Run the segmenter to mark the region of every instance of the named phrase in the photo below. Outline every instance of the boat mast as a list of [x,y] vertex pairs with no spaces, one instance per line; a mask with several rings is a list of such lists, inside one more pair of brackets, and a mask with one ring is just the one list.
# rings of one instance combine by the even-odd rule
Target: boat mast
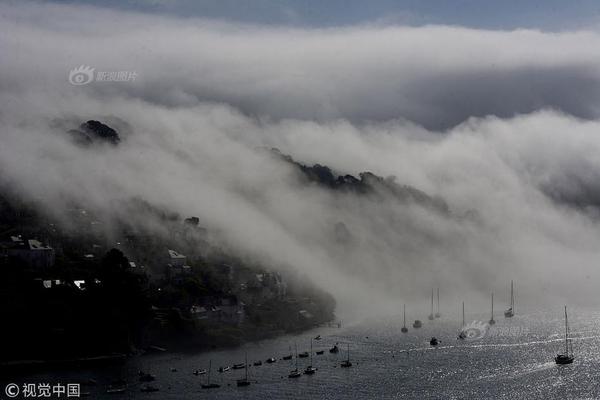
[[406,327],[406,306],[404,303],[404,311],[403,315],[404,313],[403,322],[403,327]]
[[247,353],[246,351],[245,358],[245,379],[247,382],[248,378],[248,364]]
[[210,385],[210,380],[212,364],[212,360],[209,360],[209,368],[207,378],[207,385]]
[[295,347],[296,359],[296,372],[298,369],[298,358],[297,343],[295,343]]
[[491,318],[493,321],[494,313],[494,295],[492,292],[491,297]]
[[350,362],[349,351],[349,342],[347,345],[347,360],[348,364]]
[[439,304],[440,306],[439,299],[439,288],[437,288],[437,313],[439,314],[440,309]]
[[432,287],[431,296],[431,314],[433,317],[434,311],[433,313],[434,309],[434,291]]
[[514,295],[513,284],[513,280],[511,280],[511,308],[514,313]]
[[462,325],[464,328],[465,324],[465,315],[464,300],[462,303]]
[[310,344],[310,366],[312,366],[312,358],[313,350],[312,339],[311,337]]
[[569,356],[569,350],[568,325],[567,308],[565,305],[565,339],[566,355]]

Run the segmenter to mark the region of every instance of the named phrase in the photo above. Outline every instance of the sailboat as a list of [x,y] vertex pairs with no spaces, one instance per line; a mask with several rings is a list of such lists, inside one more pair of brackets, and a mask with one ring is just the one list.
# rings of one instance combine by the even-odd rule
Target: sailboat
[[565,305],[565,354],[558,354],[555,358],[555,362],[560,365],[569,364],[573,363],[574,359],[572,348],[572,343],[569,335],[570,333],[568,323],[567,311],[567,307]]
[[439,318],[441,317],[440,308],[440,303],[439,288],[437,288],[437,311],[435,315],[435,318]]
[[247,354],[246,352],[245,359],[245,377],[236,381],[237,386],[240,387],[248,386],[252,383],[248,380],[248,365]]
[[289,346],[289,353],[281,358],[284,360],[291,360],[293,357],[291,349],[291,346]]
[[312,340],[311,338],[310,345],[310,362],[309,366],[306,367],[304,371],[304,374],[310,375],[314,374],[317,370],[316,368],[312,366],[313,348],[312,344]]
[[467,335],[464,329],[465,325],[465,317],[464,300],[462,303],[462,323],[460,332],[457,338],[460,340],[463,340],[467,338]]
[[433,310],[434,306],[434,292],[432,288],[431,295],[431,312],[428,317],[429,320],[434,320],[435,317],[434,316]]
[[297,378],[301,376],[302,375],[299,370],[298,367],[298,359],[297,344],[295,344],[296,362],[296,368],[289,373],[288,378]]
[[511,279],[511,299],[510,308],[505,311],[504,314],[505,318],[510,318],[514,316],[514,295],[513,282]]
[[212,360],[210,360],[209,363],[209,368],[207,376],[207,383],[201,385],[202,389],[209,389],[218,388],[221,386],[218,384],[214,383],[210,383],[210,379],[212,366]]
[[493,325],[495,324],[494,315],[494,296],[492,292],[491,295],[491,318],[489,321],[489,325]]
[[406,305],[404,304],[403,321],[403,327],[401,328],[401,332],[403,333],[407,333],[408,331],[407,327],[406,326]]
[[352,362],[351,364],[350,359],[349,355],[350,355],[349,349],[349,345],[348,343],[347,352],[347,359],[341,363],[341,367],[346,368],[348,368],[352,366]]

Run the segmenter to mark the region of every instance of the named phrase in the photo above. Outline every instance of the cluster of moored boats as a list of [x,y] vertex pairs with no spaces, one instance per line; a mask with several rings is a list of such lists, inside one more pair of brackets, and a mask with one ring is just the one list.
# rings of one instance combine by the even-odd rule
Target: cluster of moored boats
[[[318,369],[314,366],[313,359],[313,354],[318,355],[323,355],[326,350],[321,350],[313,351],[313,340],[321,340],[320,335],[310,340],[310,351],[298,353],[296,344],[295,346],[295,354],[291,354],[291,346],[290,353],[281,357],[281,360],[296,360],[295,368],[290,371],[288,375],[289,379],[299,378],[304,375],[314,375]],[[249,386],[251,382],[248,377],[248,367],[251,365],[255,367],[263,365],[263,360],[257,360],[249,365],[246,354],[245,363],[234,364],[233,366],[223,366],[218,368],[218,372],[223,373],[233,369],[245,369],[245,374],[244,378],[236,380],[237,387]],[[210,361],[208,370],[198,370],[194,371],[194,375],[207,375],[206,383],[200,385],[204,389],[212,389],[219,388],[220,385],[211,381],[212,360]],[[348,343],[347,350],[347,358],[339,365],[343,368],[349,368],[353,365],[350,359],[350,348]],[[310,358],[309,365],[302,370],[299,368],[298,361],[301,358]],[[332,354],[336,354],[340,352],[339,343],[337,343],[327,351]],[[272,364],[277,362],[277,358],[271,357],[264,361],[265,364]]]
[[[321,350],[313,351],[312,341],[321,339],[320,335],[310,341],[311,345],[310,351],[298,353],[296,345],[295,355],[290,352],[279,359],[284,360],[292,360],[295,356],[296,361],[295,368],[289,372],[288,378],[298,378],[304,375],[312,375],[316,373],[317,369],[313,363],[313,354],[318,355],[323,355],[326,350]],[[264,360],[257,360],[249,363],[246,353],[245,362],[226,366],[221,366],[216,370],[220,373],[225,373],[232,370],[245,370],[245,374],[243,378],[236,380],[236,386],[240,387],[249,386],[253,382],[249,379],[248,372],[248,367],[252,366],[257,367],[267,364],[272,364],[278,362],[277,358],[271,357]],[[138,371],[138,381],[143,384],[139,390],[143,392],[156,392],[161,389],[149,383],[156,380],[155,376],[146,372]],[[211,381],[212,363],[210,359],[208,369],[196,369],[192,373],[197,376],[206,376],[206,382],[200,385],[202,389],[212,389],[221,388],[220,384]],[[106,391],[109,394],[121,394],[126,392],[128,388],[127,384],[123,379],[110,385]],[[341,362],[340,367],[347,368],[354,366],[350,360],[350,347],[348,343],[346,353],[346,359]],[[310,364],[302,370],[299,369],[298,362],[299,358],[310,358]],[[328,350],[330,354],[337,354],[340,352],[339,343],[337,343]],[[171,368],[171,372],[177,372],[177,368]]]
[[[574,360],[572,345],[568,323],[567,308],[565,305],[565,354],[558,354],[555,358],[556,364],[571,364]],[[441,317],[440,306],[439,287],[437,290],[437,310],[434,314],[434,292],[432,288],[431,297],[431,311],[427,319],[431,321]],[[515,314],[514,282],[511,280],[510,299],[510,307],[504,311],[504,318],[513,318]],[[469,334],[465,327],[465,305],[462,301],[462,323],[461,328],[457,337],[458,340],[465,340],[469,338]],[[494,319],[494,295],[492,292],[491,297],[491,317],[487,324],[493,325],[497,322]],[[401,333],[407,333],[408,329],[406,325],[406,305],[404,305],[403,316],[403,325],[401,329]],[[430,340],[430,346],[438,346],[442,341],[433,336]],[[417,319],[412,325],[413,329],[418,329],[422,327],[422,322]]]

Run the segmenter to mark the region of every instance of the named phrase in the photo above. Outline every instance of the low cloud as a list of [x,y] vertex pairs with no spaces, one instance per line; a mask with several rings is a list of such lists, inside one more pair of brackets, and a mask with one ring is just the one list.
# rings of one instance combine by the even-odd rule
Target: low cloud
[[[186,216],[198,215],[208,227],[219,231],[241,252],[261,254],[279,266],[302,271],[337,297],[342,310],[393,309],[402,300],[424,299],[431,288],[439,286],[455,301],[466,292],[474,302],[491,291],[504,291],[510,278],[529,289],[520,295],[524,302],[551,301],[589,302],[597,287],[600,229],[597,219],[600,138],[598,74],[600,36],[594,32],[484,31],[454,27],[366,27],[308,30],[236,25],[193,19],[179,19],[82,7],[27,3],[0,6],[0,50],[0,180],[59,215],[66,201],[79,201],[105,213],[119,213],[118,203],[138,197]],[[445,199],[449,214],[415,203],[341,193],[303,182],[294,167],[257,149],[272,146],[302,162],[326,164],[340,175],[369,171]],[[89,119],[102,120],[121,132],[124,140],[117,147],[87,149],[75,146],[64,132]],[[68,82],[68,71],[82,64],[104,71],[136,71],[135,82],[95,82],[77,87]],[[352,247],[338,243],[334,229],[341,221],[353,237]],[[578,289],[564,299],[556,295],[565,284]]]

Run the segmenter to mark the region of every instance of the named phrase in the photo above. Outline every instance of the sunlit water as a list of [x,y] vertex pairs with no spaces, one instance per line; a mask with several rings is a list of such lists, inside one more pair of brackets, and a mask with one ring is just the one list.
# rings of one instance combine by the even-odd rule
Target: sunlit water
[[[417,331],[410,326],[408,334],[401,334],[401,318],[371,320],[339,328],[321,328],[295,336],[288,336],[246,345],[238,349],[196,354],[163,353],[132,358],[124,366],[92,370],[54,372],[17,378],[16,382],[78,382],[92,378],[98,381],[98,385],[82,387],[82,391],[90,392],[91,398],[177,399],[197,398],[216,399],[391,399],[406,398],[429,399],[495,398],[506,399],[579,399],[600,398],[600,314],[572,311],[571,324],[576,359],[573,365],[556,366],[552,358],[563,349],[563,321],[559,310],[552,314],[543,312],[520,314],[509,320],[497,315],[496,322],[480,340],[457,341],[458,321],[444,316],[434,321],[423,318],[423,327]],[[323,339],[313,342],[314,351],[325,350],[325,355],[313,355],[313,365],[319,369],[315,375],[289,379],[287,375],[297,362],[280,360],[297,342],[299,352],[309,350],[310,338],[320,334]],[[243,377],[244,370],[232,370],[223,374],[216,371],[219,366],[243,362],[247,352],[249,364],[256,360],[263,360],[263,366],[249,367],[250,387],[236,388],[236,379]],[[155,393],[141,393],[137,375],[140,369],[156,375],[157,380],[151,384],[161,389]],[[222,385],[220,389],[204,390],[200,385],[206,381],[206,376],[193,376],[194,369],[208,368],[210,359],[213,366],[211,381]],[[129,382],[127,393],[122,395],[105,394],[106,388],[111,381],[122,376]],[[340,368],[340,362],[346,359],[346,345],[350,345],[351,368]],[[340,342],[340,354],[330,354],[327,350],[336,342]],[[430,347],[429,340],[434,335],[443,342],[436,348]],[[482,315],[468,315],[468,321],[489,318]],[[299,359],[299,368],[304,369],[310,359]],[[272,356],[279,360],[273,364],[265,364],[264,360]]]

